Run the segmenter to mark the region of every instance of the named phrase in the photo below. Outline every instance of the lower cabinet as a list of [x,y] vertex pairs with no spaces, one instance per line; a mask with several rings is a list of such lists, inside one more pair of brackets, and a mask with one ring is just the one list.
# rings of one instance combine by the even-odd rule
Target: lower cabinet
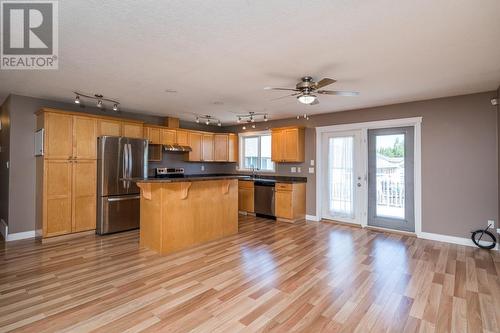
[[96,229],[96,190],[97,186],[96,181],[96,160],[51,160],[47,159],[43,161],[38,161],[43,163],[43,179],[42,190],[44,195],[37,200],[42,200],[40,207],[41,211],[38,214],[41,221],[42,237],[50,237]]
[[244,181],[240,180],[238,183],[238,210],[240,211],[254,213],[254,185],[253,181]]
[[306,183],[276,183],[275,188],[275,212],[277,219],[292,222],[305,219],[306,199]]

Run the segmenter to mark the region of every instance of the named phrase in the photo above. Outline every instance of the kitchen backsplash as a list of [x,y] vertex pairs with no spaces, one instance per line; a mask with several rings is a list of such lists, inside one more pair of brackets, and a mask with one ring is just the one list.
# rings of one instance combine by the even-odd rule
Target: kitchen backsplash
[[[149,176],[154,175],[154,169],[158,167],[184,168],[186,174],[203,174],[226,173],[235,173],[237,163],[217,162],[185,162],[185,153],[177,152],[163,152],[163,158],[161,162],[149,162],[148,167],[149,172]],[[201,170],[203,166],[204,170]]]

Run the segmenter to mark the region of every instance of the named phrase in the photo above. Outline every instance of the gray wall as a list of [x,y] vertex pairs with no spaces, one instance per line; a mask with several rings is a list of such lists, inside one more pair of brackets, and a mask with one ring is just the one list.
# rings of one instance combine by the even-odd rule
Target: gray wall
[[[315,131],[313,127],[342,124],[422,116],[422,231],[469,238],[470,230],[486,226],[488,219],[498,220],[498,181],[499,175],[497,159],[497,113],[490,103],[490,99],[497,95],[496,91],[483,93],[407,103],[312,116],[309,121],[292,119],[272,121],[257,124],[256,130],[261,130],[267,127],[276,127],[300,124],[306,126],[306,163],[294,165],[302,167],[302,174],[292,174],[308,177],[307,192],[307,214],[315,215],[315,175],[307,174],[309,160],[314,156],[315,144]],[[288,174],[290,165],[278,165],[278,173]],[[229,130],[242,131],[240,125]]]
[[4,220],[8,225],[9,201],[9,170],[7,167],[7,162],[9,161],[10,147],[10,98],[8,97],[0,108],[0,119],[2,127],[0,131],[0,218]]

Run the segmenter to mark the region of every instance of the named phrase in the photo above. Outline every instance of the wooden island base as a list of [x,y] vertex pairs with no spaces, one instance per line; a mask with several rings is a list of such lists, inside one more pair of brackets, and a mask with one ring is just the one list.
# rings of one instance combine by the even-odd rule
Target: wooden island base
[[218,180],[189,181],[175,182],[148,181],[138,182],[141,191],[140,238],[140,245],[163,254],[168,254],[200,244],[238,233],[238,179],[222,179]]

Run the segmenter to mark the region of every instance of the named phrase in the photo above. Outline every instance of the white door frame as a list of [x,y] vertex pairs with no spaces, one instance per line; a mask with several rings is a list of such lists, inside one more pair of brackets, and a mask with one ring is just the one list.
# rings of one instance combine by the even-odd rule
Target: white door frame
[[[367,145],[367,135],[368,129],[373,129],[397,127],[406,127],[410,126],[414,127],[414,197],[415,219],[415,235],[420,236],[422,231],[421,226],[422,221],[421,188],[421,129],[422,117],[414,117],[412,118],[406,118],[366,122],[316,127],[316,164],[317,168],[316,173],[316,220],[320,220],[322,215],[322,195],[321,186],[324,182],[323,177],[324,177],[322,167],[322,134],[328,132],[336,132],[345,131],[362,130],[362,154],[367,155],[368,148]],[[367,227],[367,207],[365,207],[362,213],[361,226]],[[364,206],[367,206],[368,198],[366,196],[363,201]],[[368,166],[366,164],[364,170],[367,170]],[[365,191],[365,197],[369,192]],[[365,164],[368,163],[366,158]]]

